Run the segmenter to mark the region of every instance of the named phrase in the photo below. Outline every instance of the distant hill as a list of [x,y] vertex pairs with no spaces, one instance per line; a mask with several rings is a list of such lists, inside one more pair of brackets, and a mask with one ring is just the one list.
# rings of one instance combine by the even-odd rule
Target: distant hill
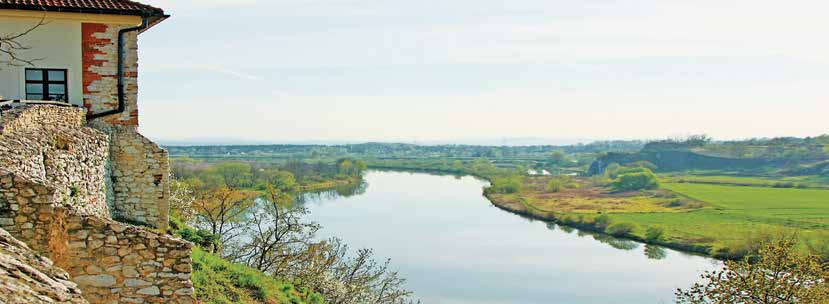
[[658,171],[665,172],[693,170],[729,170],[741,172],[772,172],[809,175],[820,174],[825,171],[829,163],[822,163],[829,160],[829,136],[825,135],[819,137],[797,138],[754,139],[742,141],[712,142],[705,137],[686,140],[667,140],[648,143],[639,152],[625,153],[610,152],[596,159],[591,165],[588,171],[589,175],[602,174],[609,164],[616,163],[623,165],[643,161],[651,162],[658,167]]

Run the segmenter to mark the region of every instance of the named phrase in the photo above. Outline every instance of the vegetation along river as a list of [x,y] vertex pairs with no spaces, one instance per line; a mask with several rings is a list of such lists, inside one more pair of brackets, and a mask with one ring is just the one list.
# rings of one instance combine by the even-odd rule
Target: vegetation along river
[[672,303],[675,288],[686,288],[696,281],[702,271],[716,268],[718,264],[715,260],[605,236],[595,235],[522,217],[494,207],[481,193],[487,182],[471,177],[440,176],[421,173],[370,171],[365,176],[367,186],[361,191],[340,196],[331,192],[305,195],[305,203],[311,212],[310,217],[324,227],[321,233],[323,237],[338,236],[354,248],[373,248],[378,258],[387,257],[392,259],[392,266],[408,279],[407,287],[426,303]]

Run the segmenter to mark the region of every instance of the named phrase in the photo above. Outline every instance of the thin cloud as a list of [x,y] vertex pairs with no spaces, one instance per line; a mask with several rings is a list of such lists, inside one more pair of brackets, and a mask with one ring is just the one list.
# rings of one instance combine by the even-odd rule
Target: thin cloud
[[242,72],[229,69],[224,67],[216,66],[208,66],[207,69],[211,71],[220,73],[244,80],[253,80],[257,81],[262,80],[260,77],[250,74]]

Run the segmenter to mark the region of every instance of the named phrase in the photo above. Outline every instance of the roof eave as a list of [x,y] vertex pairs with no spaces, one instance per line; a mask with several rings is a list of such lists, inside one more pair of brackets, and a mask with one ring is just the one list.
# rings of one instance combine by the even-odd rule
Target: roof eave
[[0,3],[0,9],[30,10],[52,12],[80,13],[93,14],[125,15],[148,17],[160,17],[161,20],[168,18],[169,16],[162,11],[142,10],[129,10],[107,9],[78,8],[62,7],[48,7],[33,5],[10,4]]

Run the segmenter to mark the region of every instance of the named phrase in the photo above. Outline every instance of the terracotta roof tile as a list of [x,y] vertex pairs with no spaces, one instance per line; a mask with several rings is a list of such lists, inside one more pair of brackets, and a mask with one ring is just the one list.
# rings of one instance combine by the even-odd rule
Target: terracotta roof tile
[[77,12],[88,13],[112,14],[143,15],[160,16],[165,14],[162,9],[132,1],[126,0],[0,0],[0,9],[44,10],[49,11]]

